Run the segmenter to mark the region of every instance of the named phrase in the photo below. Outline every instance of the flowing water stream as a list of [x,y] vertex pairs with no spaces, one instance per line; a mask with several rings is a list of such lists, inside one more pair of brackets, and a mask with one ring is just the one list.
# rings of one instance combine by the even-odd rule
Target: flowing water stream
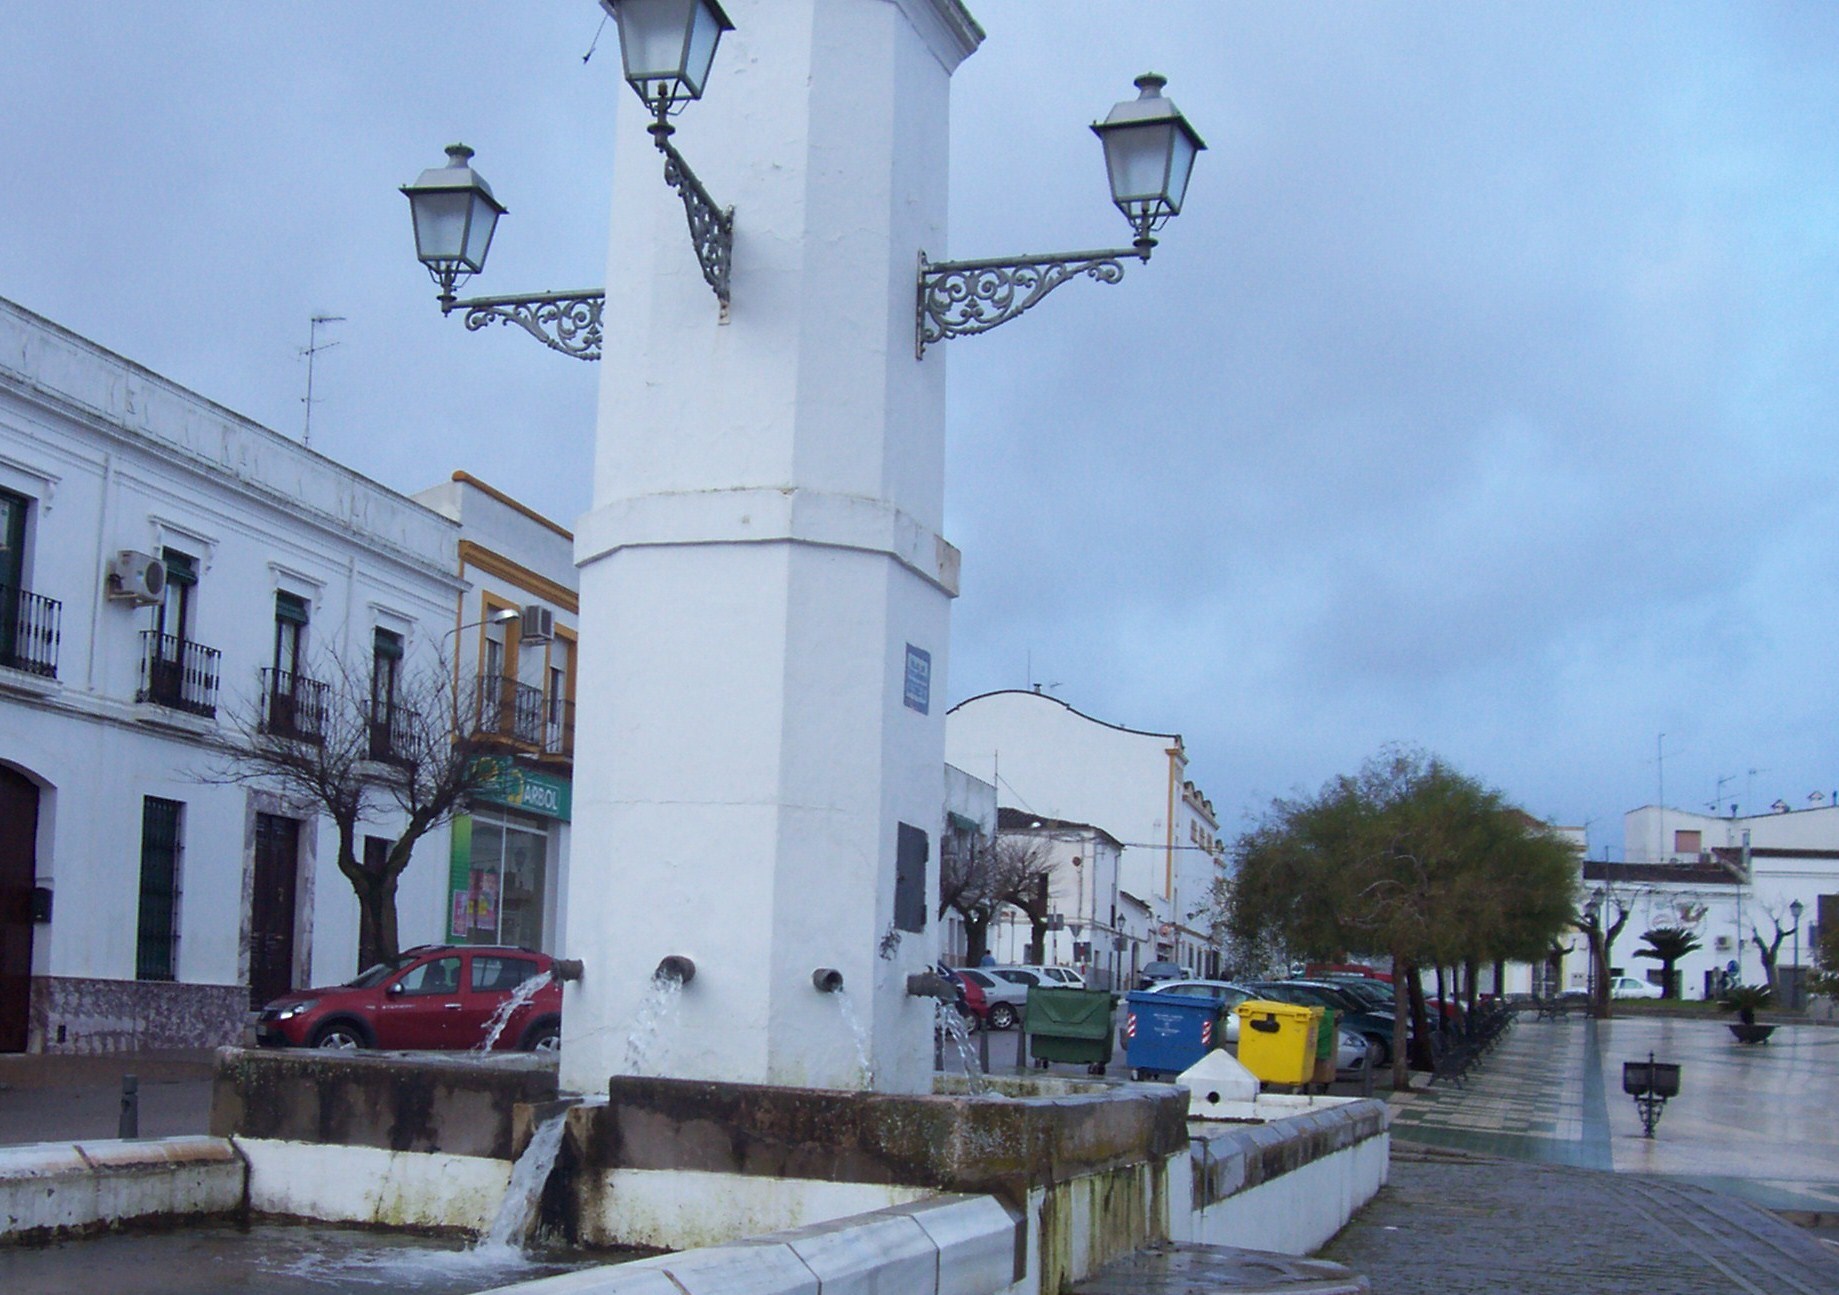
[[679,978],[658,976],[653,978],[637,1012],[633,1027],[627,1036],[624,1074],[640,1075],[657,1041],[663,1025],[680,999],[683,983]]
[[494,1011],[485,1024],[482,1040],[474,1050],[482,1054],[491,1052],[513,1014],[520,1008],[529,1003],[540,990],[551,981],[551,972],[542,972],[519,983],[508,997]]
[[991,1087],[981,1068],[976,1050],[971,1041],[966,1020],[953,1003],[940,1001],[937,1006],[937,1019],[940,1027],[954,1044],[963,1067],[969,1091],[974,1095],[983,1095],[991,1092]]
[[874,1071],[867,1044],[866,1034],[856,1014],[847,989],[838,989],[832,996],[836,1001],[840,1015],[853,1040],[858,1063],[863,1079],[864,1088],[873,1090],[874,1084]]

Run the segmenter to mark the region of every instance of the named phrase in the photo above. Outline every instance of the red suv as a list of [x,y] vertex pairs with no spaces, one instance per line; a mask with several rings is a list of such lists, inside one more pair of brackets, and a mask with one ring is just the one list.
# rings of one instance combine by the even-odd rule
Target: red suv
[[548,955],[521,948],[490,946],[421,946],[367,970],[345,986],[291,992],[265,1005],[255,1023],[257,1042],[266,1047],[478,1050],[490,1037],[493,1050],[553,1051],[558,1047],[562,994]]

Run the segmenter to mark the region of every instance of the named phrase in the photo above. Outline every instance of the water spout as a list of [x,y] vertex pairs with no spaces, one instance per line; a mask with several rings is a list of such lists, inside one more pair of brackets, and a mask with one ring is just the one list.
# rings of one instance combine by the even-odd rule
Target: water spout
[[929,971],[909,975],[906,985],[908,995],[916,997],[929,997],[944,1002],[956,1002],[959,993],[954,985],[936,972]]
[[555,959],[552,963],[552,971],[555,979],[561,982],[577,982],[582,980],[584,972],[584,965],[580,959]]
[[686,985],[694,979],[696,972],[695,963],[687,957],[680,955],[668,955],[660,961],[652,980],[673,982],[679,985]]
[[812,972],[811,978],[814,986],[820,993],[837,993],[843,989],[844,979],[840,971],[830,968],[818,968]]

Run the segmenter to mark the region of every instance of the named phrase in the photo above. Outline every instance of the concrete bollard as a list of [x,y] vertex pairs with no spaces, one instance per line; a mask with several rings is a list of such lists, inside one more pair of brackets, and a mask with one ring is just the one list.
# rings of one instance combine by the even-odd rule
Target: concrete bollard
[[118,1139],[137,1139],[139,1135],[139,1104],[138,1081],[136,1074],[123,1075],[118,1126]]

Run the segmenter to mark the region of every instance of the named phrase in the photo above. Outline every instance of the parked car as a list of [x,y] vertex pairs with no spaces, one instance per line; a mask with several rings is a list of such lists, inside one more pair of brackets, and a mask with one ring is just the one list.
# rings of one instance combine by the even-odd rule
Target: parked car
[[1658,999],[1664,997],[1662,987],[1636,977],[1624,975],[1610,978],[1610,993],[1612,998],[1621,999]]
[[1173,962],[1156,961],[1145,964],[1140,970],[1137,989],[1146,990],[1163,981],[1192,978],[1192,971]]
[[490,1038],[493,1050],[553,1051],[558,1047],[563,996],[548,955],[526,949],[503,946],[420,946],[368,969],[346,985],[293,991],[264,1005],[254,1022],[257,1041],[263,1047],[309,1047],[338,1050],[359,1048],[464,1050],[478,1048]]
[[985,1024],[991,1029],[1006,1030],[1014,1027],[1020,1022],[1030,984],[1026,981],[1018,981],[998,976],[994,967],[956,968],[956,975],[966,982],[978,986],[987,1001],[987,1011],[983,1018]]
[[1034,978],[1035,982],[1052,986],[1072,988],[1085,988],[1085,977],[1074,969],[1056,966],[1047,966],[1028,964],[1009,964],[981,968],[1000,975],[1010,972],[1026,973]]
[[965,978],[957,971],[941,963],[935,968],[940,975],[955,986],[958,991],[956,1005],[958,1011],[967,1021],[973,1031],[983,1026],[989,1010],[989,1003],[981,987]]

